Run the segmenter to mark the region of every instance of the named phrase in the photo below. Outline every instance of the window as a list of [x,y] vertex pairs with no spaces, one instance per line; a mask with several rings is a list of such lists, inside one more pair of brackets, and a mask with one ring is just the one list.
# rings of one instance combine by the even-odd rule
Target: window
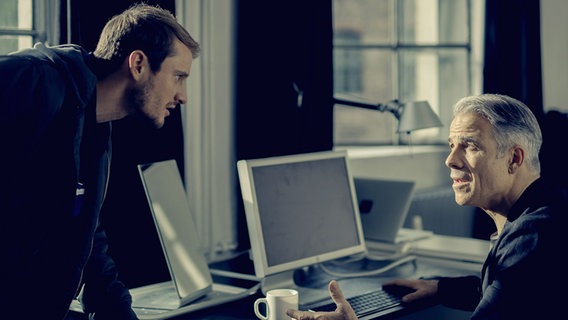
[[6,54],[10,52],[32,47],[35,42],[45,42],[52,45],[57,44],[58,39],[59,17],[59,0],[2,0],[0,3],[0,54]]
[[339,105],[334,106],[334,142],[335,146],[348,145],[380,145],[418,143],[445,143],[451,118],[451,106],[461,97],[480,92],[481,84],[480,39],[482,22],[483,0],[333,0],[334,56],[334,95],[343,99],[376,104],[396,99],[402,102],[427,100],[444,123],[444,127],[414,131],[410,136],[396,133],[396,119],[392,114]]

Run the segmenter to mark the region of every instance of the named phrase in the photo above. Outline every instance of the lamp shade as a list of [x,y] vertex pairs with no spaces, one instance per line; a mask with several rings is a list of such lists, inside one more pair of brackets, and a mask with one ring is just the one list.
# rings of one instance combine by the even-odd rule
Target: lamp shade
[[427,101],[418,101],[414,102],[409,102],[404,104],[400,110],[400,115],[398,128],[397,132],[408,132],[421,129],[444,126],[443,125],[438,117],[434,112]]

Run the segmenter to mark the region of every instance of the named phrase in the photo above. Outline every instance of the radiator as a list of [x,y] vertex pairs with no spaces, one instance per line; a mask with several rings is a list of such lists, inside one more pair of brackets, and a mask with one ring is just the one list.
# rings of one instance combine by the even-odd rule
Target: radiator
[[474,221],[477,210],[475,207],[458,205],[454,199],[454,193],[451,187],[440,187],[431,189],[417,190],[414,195],[404,226],[406,228],[412,228],[428,230],[432,231],[436,234],[452,236],[473,237],[474,227]]

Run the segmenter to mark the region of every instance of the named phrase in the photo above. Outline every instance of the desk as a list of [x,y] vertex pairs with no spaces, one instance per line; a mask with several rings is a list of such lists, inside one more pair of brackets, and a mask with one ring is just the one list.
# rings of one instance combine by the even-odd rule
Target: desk
[[[481,268],[481,263],[418,256],[414,263],[407,263],[378,276],[359,278],[350,278],[338,279],[341,289],[346,296],[354,295],[363,291],[375,288],[386,280],[399,277],[406,278],[412,278],[438,276],[455,276],[475,274],[479,275]],[[227,319],[256,319],[253,310],[253,304],[256,299],[262,296],[260,292],[240,300],[171,318],[173,320],[200,319],[206,320]],[[456,320],[469,318],[470,313],[451,309],[440,306],[429,306],[408,313],[404,311],[389,315],[380,319],[401,319],[405,320],[424,319],[431,319],[442,320],[449,319]],[[295,277],[296,281],[300,287],[300,297],[303,289],[316,290],[324,297],[328,296],[327,285],[330,280],[336,278],[325,273],[317,266],[296,270]],[[330,262],[326,263],[327,267],[336,270],[342,270],[346,272],[360,270],[371,270],[381,263],[372,261],[362,261],[358,263],[338,266]],[[68,320],[85,320],[85,316],[74,312]]]
[[[378,276],[355,278],[338,279],[339,284],[343,292],[347,296],[355,295],[363,291],[370,290],[380,286],[382,282],[396,277],[411,278],[441,276],[457,276],[474,274],[479,275],[483,264],[474,262],[466,262],[457,260],[433,258],[424,256],[416,258],[415,263],[407,263]],[[247,298],[219,307],[201,311],[174,318],[175,320],[198,319],[257,319],[252,309],[255,299],[262,297],[261,292]],[[402,311],[379,318],[383,320],[399,319],[404,320],[423,320],[427,319],[444,320],[464,320],[469,319],[471,313],[436,305],[410,311]],[[306,268],[296,272],[295,277],[297,283],[301,286],[299,289],[301,297],[303,288],[315,289],[321,291],[322,297],[328,297],[327,285],[331,279],[337,278],[324,273],[318,266]],[[361,270],[361,265],[365,265],[362,269],[371,270],[382,263],[366,261],[359,265],[355,264],[347,267],[343,266],[338,267],[329,263],[325,264],[334,270],[353,271]]]
[[376,241],[366,240],[367,247],[370,252],[387,253],[393,253],[402,250],[405,246],[409,253],[425,258],[438,259],[442,261],[462,261],[483,264],[490,248],[489,241],[477,239],[439,235],[433,234],[433,235],[410,242],[397,244],[392,244]]

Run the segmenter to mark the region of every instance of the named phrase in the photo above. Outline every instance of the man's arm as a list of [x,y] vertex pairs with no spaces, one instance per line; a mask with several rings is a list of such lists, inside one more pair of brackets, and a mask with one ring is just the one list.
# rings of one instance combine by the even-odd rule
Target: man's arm
[[136,315],[131,308],[132,299],[128,289],[122,282],[118,280],[118,273],[115,263],[108,254],[108,244],[105,232],[99,224],[95,234],[93,248],[89,261],[84,271],[84,286],[81,300],[84,309],[86,313],[95,313],[94,319],[102,319],[131,320],[138,319]]

